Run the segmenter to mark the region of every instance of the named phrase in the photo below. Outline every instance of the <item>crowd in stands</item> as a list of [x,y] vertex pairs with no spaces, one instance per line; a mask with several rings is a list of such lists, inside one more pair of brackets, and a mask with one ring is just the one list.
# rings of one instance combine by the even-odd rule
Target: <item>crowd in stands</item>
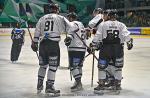
[[150,25],[150,14],[146,14],[148,13],[137,11],[139,12],[130,12],[126,15],[125,16],[120,18],[119,20],[123,22],[129,27],[149,27]]

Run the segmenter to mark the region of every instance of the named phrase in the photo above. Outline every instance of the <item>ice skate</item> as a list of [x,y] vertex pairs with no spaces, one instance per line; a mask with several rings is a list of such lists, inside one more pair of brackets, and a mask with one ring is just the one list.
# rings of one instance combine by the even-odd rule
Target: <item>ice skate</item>
[[75,81],[73,86],[71,88],[71,92],[79,91],[83,90],[82,83],[81,82],[77,82]]
[[13,64],[16,64],[18,62],[16,61],[12,61]]
[[37,94],[41,93],[41,92],[43,89],[43,80],[38,80],[37,89]]
[[104,93],[105,88],[104,90],[104,88],[105,84],[104,86],[104,81],[100,82],[102,83],[98,82],[98,86],[94,88],[94,93],[99,95],[103,95]]
[[105,87],[104,85],[105,90],[112,90],[113,89],[114,81],[112,80],[108,80],[110,81],[105,82]]
[[103,87],[99,85],[98,86],[94,88],[94,93],[99,95],[103,95],[104,93],[104,87]]
[[121,89],[122,91],[121,85],[121,81],[119,80],[115,80],[114,83],[113,87],[112,85],[112,90],[113,94],[117,95],[120,94]]
[[51,96],[60,96],[60,90],[55,90],[54,86],[52,86],[54,85],[48,82],[46,82],[46,87],[45,91],[46,95]]

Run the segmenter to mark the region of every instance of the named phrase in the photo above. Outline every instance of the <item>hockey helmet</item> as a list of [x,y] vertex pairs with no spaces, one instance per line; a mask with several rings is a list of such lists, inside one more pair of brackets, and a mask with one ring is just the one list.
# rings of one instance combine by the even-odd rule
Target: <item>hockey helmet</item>
[[77,18],[77,14],[74,12],[72,12],[66,15],[68,16],[66,17],[76,19]]
[[59,12],[59,5],[54,3],[50,3],[49,8],[49,12],[51,13],[55,13]]
[[115,9],[111,9],[108,14],[108,16],[113,17],[117,17],[117,10]]

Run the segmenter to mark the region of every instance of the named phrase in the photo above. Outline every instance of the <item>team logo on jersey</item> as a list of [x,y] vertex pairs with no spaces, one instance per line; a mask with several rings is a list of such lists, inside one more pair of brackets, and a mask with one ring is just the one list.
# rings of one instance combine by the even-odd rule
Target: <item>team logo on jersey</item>
[[49,33],[48,32],[44,32],[44,39],[48,39],[49,37]]

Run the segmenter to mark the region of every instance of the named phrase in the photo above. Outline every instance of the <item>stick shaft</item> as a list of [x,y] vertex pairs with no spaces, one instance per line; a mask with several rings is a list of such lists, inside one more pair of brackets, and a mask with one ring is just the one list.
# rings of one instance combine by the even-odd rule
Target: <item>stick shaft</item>
[[[29,33],[30,38],[33,43],[33,38],[29,29],[28,24],[26,21],[26,26]],[[36,50],[36,54],[39,60],[39,56],[37,51]]]
[[96,53],[93,53],[93,57],[92,68],[92,72],[91,83],[91,87],[93,87],[93,83],[94,73],[94,57],[95,59],[94,54]]

